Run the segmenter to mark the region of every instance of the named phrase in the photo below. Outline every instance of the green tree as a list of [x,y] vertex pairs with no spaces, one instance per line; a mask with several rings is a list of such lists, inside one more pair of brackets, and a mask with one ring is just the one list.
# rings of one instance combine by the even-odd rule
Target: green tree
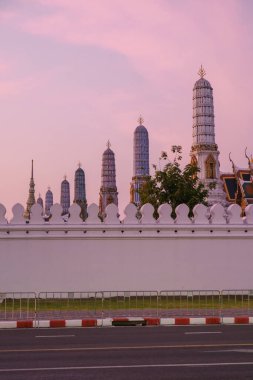
[[183,203],[187,204],[190,209],[190,213],[195,205],[200,203],[207,205],[207,201],[208,191],[200,181],[199,183],[198,175],[199,169],[196,165],[190,164],[186,165],[183,170],[180,167],[180,162],[182,159],[182,147],[174,145],[171,150],[174,155],[173,161],[168,161],[168,155],[165,151],[161,153],[160,161],[166,161],[164,167],[158,169],[156,165],[153,165],[155,170],[154,176],[148,178],[140,190],[140,196],[141,204],[150,203],[154,206],[156,213],[159,206],[164,203],[168,203],[172,206],[174,217],[175,215],[175,209],[178,205]]

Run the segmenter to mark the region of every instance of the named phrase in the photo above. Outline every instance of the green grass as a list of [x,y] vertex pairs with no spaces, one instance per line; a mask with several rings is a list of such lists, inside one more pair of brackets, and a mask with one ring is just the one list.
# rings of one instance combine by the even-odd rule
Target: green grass
[[[145,296],[138,296],[136,297],[114,297],[102,299],[102,298],[82,298],[58,299],[54,298],[38,299],[36,307],[38,311],[66,310],[67,311],[80,311],[84,310],[89,311],[99,311],[127,309],[131,310],[138,309],[156,309],[156,308],[164,310],[169,309],[207,309],[248,308],[253,309],[253,297],[248,301],[247,297],[223,297],[221,304],[218,296],[185,297],[171,296],[158,298],[153,296],[149,297]],[[23,312],[35,310],[35,299],[30,299],[29,301],[25,299],[19,300],[5,299],[0,305],[0,312],[23,311]]]

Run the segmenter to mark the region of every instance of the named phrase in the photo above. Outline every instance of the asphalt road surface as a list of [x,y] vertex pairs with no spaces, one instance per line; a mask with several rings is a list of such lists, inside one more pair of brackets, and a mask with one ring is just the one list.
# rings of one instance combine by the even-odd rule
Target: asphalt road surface
[[71,379],[122,380],[153,379],[179,380],[192,379],[211,380],[220,379],[237,380],[244,379],[253,380],[253,326],[201,326],[139,327],[90,328],[38,329],[32,329],[0,330],[0,380],[8,380],[35,380],[47,379],[60,380]]

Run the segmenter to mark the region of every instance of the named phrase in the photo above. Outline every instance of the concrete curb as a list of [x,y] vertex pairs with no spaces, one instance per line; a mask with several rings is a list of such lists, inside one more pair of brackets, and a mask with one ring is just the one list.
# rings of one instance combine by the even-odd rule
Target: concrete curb
[[194,325],[221,325],[234,324],[238,325],[243,324],[253,324],[253,317],[243,316],[237,316],[233,317],[182,317],[174,318],[130,317],[115,318],[93,319],[71,320],[63,320],[58,319],[54,320],[36,320],[38,321],[30,320],[8,321],[0,321],[0,329],[27,328],[51,328],[74,327],[101,327],[124,326],[136,325],[149,326],[168,326],[173,325],[177,326]]

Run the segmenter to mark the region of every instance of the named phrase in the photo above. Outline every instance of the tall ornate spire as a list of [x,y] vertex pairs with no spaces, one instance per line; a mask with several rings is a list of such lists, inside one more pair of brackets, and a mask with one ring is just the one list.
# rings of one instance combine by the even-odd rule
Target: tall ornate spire
[[196,82],[193,89],[193,142],[190,154],[191,156],[192,163],[197,164],[200,170],[199,176],[200,181],[209,189],[209,185],[214,182],[216,183],[216,189],[209,191],[209,196],[208,200],[209,204],[220,202],[224,203],[225,198],[225,194],[222,189],[220,178],[219,161],[219,154],[218,147],[215,141],[214,107],[213,102],[213,90],[209,81],[203,77],[207,74],[202,66],[202,64],[198,73],[200,77]]
[[45,212],[46,216],[50,216],[50,208],[52,207],[53,203],[53,194],[50,187],[49,186],[45,196]]
[[61,183],[61,198],[60,203],[63,209],[63,210],[62,214],[64,215],[68,214],[68,210],[70,206],[70,185],[66,178],[66,176],[64,176],[64,178],[62,182]]
[[37,199],[37,204],[39,204],[42,208],[43,211],[44,207],[43,200],[40,193],[39,196]]
[[99,203],[100,215],[103,216],[105,211],[106,206],[111,203],[118,205],[118,195],[116,183],[116,176],[115,157],[114,152],[110,149],[111,145],[108,140],[107,148],[104,152],[102,158],[101,182],[99,197]]
[[74,203],[77,203],[81,208],[81,212],[80,216],[81,216],[83,220],[85,220],[87,216],[87,202],[86,198],[85,179],[85,175],[84,171],[81,167],[81,163],[79,161],[78,168],[75,173],[74,192]]
[[24,213],[24,217],[29,219],[30,217],[30,213],[32,205],[36,204],[35,203],[35,185],[33,175],[33,161],[32,159],[31,171],[31,175],[29,189],[29,194],[27,202],[27,206],[25,211]]
[[133,151],[133,175],[130,190],[130,201],[138,205],[140,204],[139,190],[149,175],[149,138],[147,129],[143,125],[144,120],[141,115],[138,120],[139,124],[136,128],[134,132]]

